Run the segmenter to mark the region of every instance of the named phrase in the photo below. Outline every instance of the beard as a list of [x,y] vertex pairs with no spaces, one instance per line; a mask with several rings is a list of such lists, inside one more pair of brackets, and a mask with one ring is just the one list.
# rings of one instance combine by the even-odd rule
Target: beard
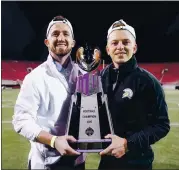
[[66,53],[57,53],[56,55],[60,58],[61,58],[67,55],[69,53],[64,52]]
[[57,61],[61,61],[66,58],[66,60],[71,53],[72,49],[68,48],[69,49],[58,49],[52,48],[54,49],[49,50],[50,53],[53,58]]
[[66,50],[62,49],[55,49],[57,50],[52,50],[53,53],[57,55],[57,56],[61,58],[65,56],[70,52],[71,52],[71,49],[64,49]]

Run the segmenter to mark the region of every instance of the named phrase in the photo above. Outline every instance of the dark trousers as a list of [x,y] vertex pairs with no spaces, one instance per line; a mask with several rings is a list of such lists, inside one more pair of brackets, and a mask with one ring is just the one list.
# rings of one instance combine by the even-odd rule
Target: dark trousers
[[[85,170],[85,163],[81,163],[81,164],[75,166],[74,163],[74,159],[69,159],[69,157],[62,157],[57,163],[50,165],[45,168],[48,170]],[[31,170],[31,162],[29,162],[29,165],[28,170]]]
[[150,167],[146,168],[134,168],[136,167],[130,168],[132,167],[128,168],[124,168],[126,167],[120,168],[98,168],[98,170],[152,170],[152,164]]
[[139,161],[130,161],[124,157],[123,157],[119,159],[116,158],[111,156],[104,156],[100,162],[98,169],[99,170],[152,170],[152,163],[151,163],[148,161],[141,160]]
[[85,163],[81,163],[83,164],[80,164],[76,166],[72,165],[74,166],[65,165],[55,164],[47,167],[47,170],[85,170]]

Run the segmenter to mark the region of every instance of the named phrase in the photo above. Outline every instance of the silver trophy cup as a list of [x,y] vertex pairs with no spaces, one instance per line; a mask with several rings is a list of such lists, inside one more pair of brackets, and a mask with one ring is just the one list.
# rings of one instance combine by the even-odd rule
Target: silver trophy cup
[[77,139],[77,143],[71,146],[79,152],[100,152],[105,148],[111,143],[111,139],[104,139],[104,136],[108,134],[114,134],[112,121],[108,106],[107,95],[103,93],[100,74],[99,73],[98,67],[101,61],[101,53],[98,48],[92,49],[87,46],[85,48],[81,47],[77,50],[76,55],[76,61],[80,69],[87,72],[84,75],[79,73],[77,78],[76,85],[76,89],[74,93],[71,98],[71,102],[69,110],[66,133],[68,135],[73,135]]

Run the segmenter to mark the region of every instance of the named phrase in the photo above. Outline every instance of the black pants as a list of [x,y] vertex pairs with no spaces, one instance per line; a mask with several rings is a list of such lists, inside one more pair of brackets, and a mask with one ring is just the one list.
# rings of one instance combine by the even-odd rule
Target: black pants
[[80,164],[76,166],[72,165],[74,166],[64,165],[55,164],[48,167],[46,168],[49,170],[85,170],[85,163],[81,163],[83,164]]
[[[50,165],[46,167],[47,169],[48,170],[85,170],[85,163],[81,163],[81,164],[75,166],[74,164],[74,162],[75,164],[74,159],[70,159],[69,157],[65,157],[65,156],[61,158],[60,161],[52,165]],[[28,170],[31,170],[31,162],[30,160]]]
[[152,164],[150,167],[146,168],[141,168],[143,169],[132,167],[134,168],[98,168],[98,170],[152,170]]
[[126,157],[123,157],[119,159],[116,158],[111,156],[103,156],[102,160],[101,160],[99,165],[98,170],[152,170],[152,163],[151,163],[148,161],[141,160],[139,161],[130,161],[126,159],[124,158]]

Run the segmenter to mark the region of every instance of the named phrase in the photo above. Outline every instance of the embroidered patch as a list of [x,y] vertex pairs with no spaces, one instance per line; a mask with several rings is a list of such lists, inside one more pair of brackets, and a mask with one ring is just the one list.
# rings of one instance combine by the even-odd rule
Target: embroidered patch
[[123,90],[124,92],[122,98],[124,98],[129,97],[127,98],[131,99],[133,95],[133,91],[129,88],[127,88]]

